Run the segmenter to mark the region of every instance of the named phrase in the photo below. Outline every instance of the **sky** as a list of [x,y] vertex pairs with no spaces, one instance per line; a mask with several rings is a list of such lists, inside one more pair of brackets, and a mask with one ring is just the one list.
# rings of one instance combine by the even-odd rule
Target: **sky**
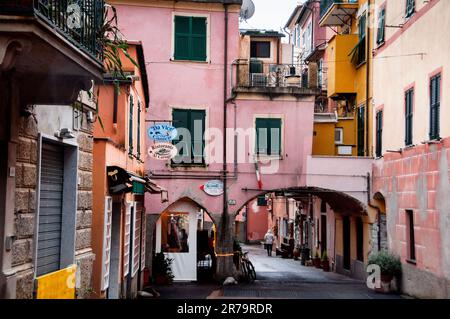
[[[299,0],[252,0],[254,3],[256,8],[254,16],[246,22],[241,22],[240,28],[249,29],[271,29],[276,31],[280,31],[285,25],[291,14],[295,8]],[[300,0],[301,3],[305,1]]]

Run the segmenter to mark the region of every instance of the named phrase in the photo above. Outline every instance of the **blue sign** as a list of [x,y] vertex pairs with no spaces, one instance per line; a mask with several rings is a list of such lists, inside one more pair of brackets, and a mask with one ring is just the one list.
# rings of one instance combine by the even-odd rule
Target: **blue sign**
[[149,137],[150,138],[155,141],[160,142],[167,142],[171,141],[176,138],[176,137],[178,133],[176,128],[170,125],[166,124],[157,124],[150,127],[147,132]]

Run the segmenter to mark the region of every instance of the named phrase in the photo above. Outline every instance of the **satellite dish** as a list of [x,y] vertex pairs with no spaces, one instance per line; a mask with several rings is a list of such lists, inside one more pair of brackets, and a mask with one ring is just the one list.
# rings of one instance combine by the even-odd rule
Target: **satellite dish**
[[243,0],[240,13],[240,18],[245,21],[249,19],[254,15],[255,11],[255,6],[252,0]]

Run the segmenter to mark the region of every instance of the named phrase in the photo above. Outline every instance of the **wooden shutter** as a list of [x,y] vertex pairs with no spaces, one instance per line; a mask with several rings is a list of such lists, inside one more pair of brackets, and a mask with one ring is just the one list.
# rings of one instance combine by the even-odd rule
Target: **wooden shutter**
[[206,18],[196,17],[192,17],[191,22],[192,26],[191,27],[191,56],[192,60],[199,61],[206,61],[207,55],[206,57],[207,36],[206,38],[207,32],[207,22]]
[[191,157],[192,162],[196,164],[200,164],[204,163],[204,143],[205,121],[205,111],[201,110],[190,110],[190,129],[192,141],[191,146],[192,147],[191,152],[192,156]]
[[376,115],[376,155],[377,157],[381,157],[382,155],[382,124],[382,116],[383,112],[382,111],[378,111]]
[[131,249],[131,277],[134,277],[139,269],[140,261],[140,241],[141,235],[140,237],[141,229],[141,215],[140,210],[138,211],[137,203],[135,202],[133,207],[132,220],[132,229],[131,234],[132,238]]
[[131,221],[132,211],[134,208],[132,203],[127,203],[126,207],[125,216],[125,224],[124,237],[123,258],[123,276],[127,276],[129,272],[130,264],[129,266],[130,255],[129,257],[130,252],[131,236]]
[[178,131],[177,137],[173,141],[172,143],[177,146],[178,151],[178,155],[174,159],[174,163],[189,163],[190,159],[191,146],[190,145],[191,141],[188,140],[186,136],[181,137],[184,130],[190,130],[190,126],[188,110],[174,109],[172,115],[173,121],[173,125]]
[[257,118],[255,123],[256,129],[256,153],[259,154],[268,154],[269,148],[268,138],[268,134],[269,134],[267,129],[268,127],[267,119],[261,118]]
[[189,57],[190,37],[190,17],[176,16],[175,19],[175,51],[174,58],[177,60],[188,60],[190,56]]
[[64,148],[58,145],[44,142],[42,145],[41,162],[40,194],[39,207],[39,218],[37,242],[36,273],[39,276],[56,271],[60,269],[61,240],[62,228],[62,209],[63,191],[64,169]]
[[440,84],[441,76],[437,75],[431,79],[430,88],[430,139],[438,139],[440,136]]
[[140,159],[141,143],[141,105],[139,101],[138,100],[137,117],[137,158]]
[[207,55],[207,19],[203,17],[195,17],[175,16],[175,51],[174,58],[177,60],[183,60],[206,61]]
[[365,108],[361,106],[358,110],[358,119],[357,130],[358,150],[358,156],[364,156],[364,151],[365,143],[364,138],[365,134]]
[[133,152],[133,110],[134,106],[133,97],[134,96],[130,95],[129,102],[129,154],[132,154]]
[[413,127],[413,107],[414,91],[413,89],[406,91],[405,98],[405,145],[408,146],[412,144],[412,140],[413,136],[412,137]]
[[112,197],[105,197],[104,224],[104,234],[103,241],[102,264],[102,282],[101,289],[102,291],[106,290],[109,286],[110,265],[111,243],[111,238],[112,216]]
[[146,237],[146,217],[145,212],[146,211],[142,210],[141,214],[142,224],[141,222],[142,228],[141,235],[142,233],[141,240],[141,264],[140,266],[142,271],[145,267],[145,261]]
[[281,155],[281,119],[269,119],[270,130],[269,131],[269,138],[270,146],[269,151],[270,149],[270,155]]

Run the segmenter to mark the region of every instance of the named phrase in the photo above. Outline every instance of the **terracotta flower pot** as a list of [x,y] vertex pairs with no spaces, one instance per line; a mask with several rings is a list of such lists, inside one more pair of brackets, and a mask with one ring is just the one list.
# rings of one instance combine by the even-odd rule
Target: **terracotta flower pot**
[[393,275],[383,274],[381,274],[381,278],[380,279],[381,283],[381,287],[376,287],[375,290],[376,292],[381,293],[388,294],[392,292],[391,287],[391,283],[394,277]]
[[321,267],[321,259],[316,257],[316,258],[313,259],[313,264],[316,268],[320,269]]
[[330,267],[329,262],[328,260],[324,260],[323,262],[322,260],[322,268],[324,272],[328,272],[330,271]]

